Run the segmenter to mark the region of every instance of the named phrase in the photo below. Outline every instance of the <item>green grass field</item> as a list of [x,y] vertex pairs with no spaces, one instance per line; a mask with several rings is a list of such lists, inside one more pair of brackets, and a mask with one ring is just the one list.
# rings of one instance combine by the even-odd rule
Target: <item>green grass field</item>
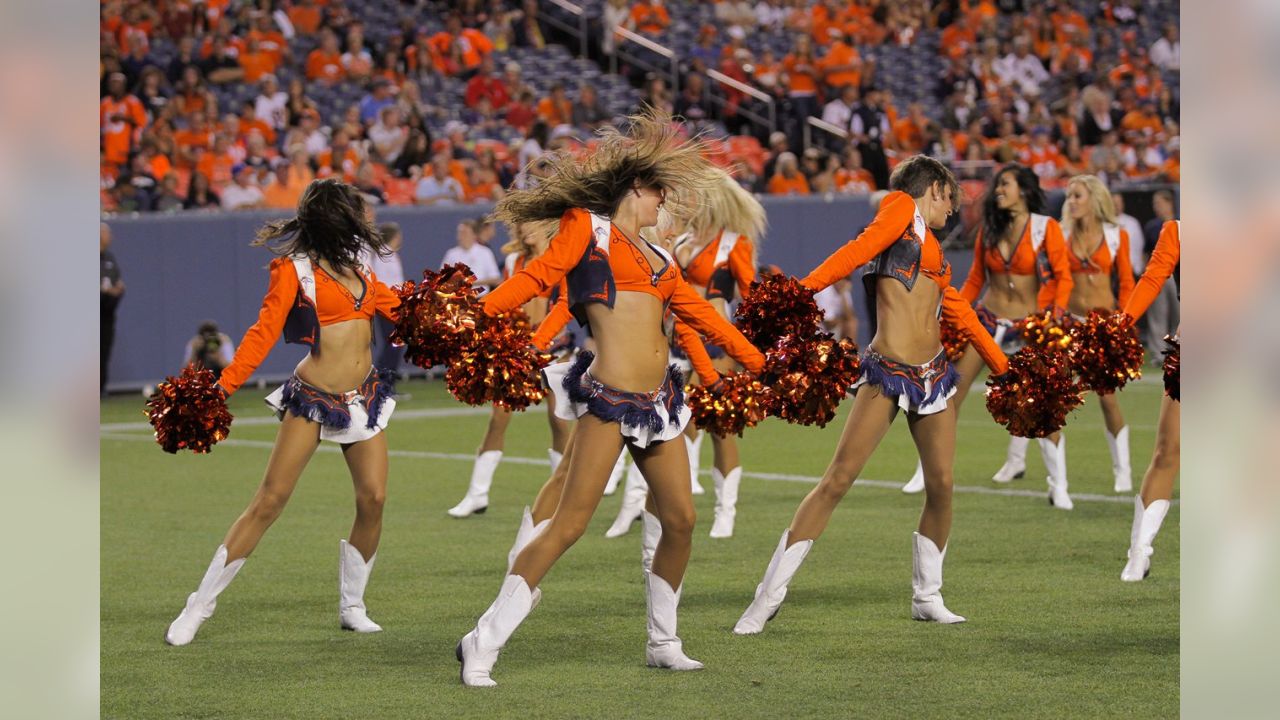
[[[495,670],[496,690],[461,688],[453,647],[495,596],[520,513],[545,478],[546,422],[540,408],[514,419],[507,441],[507,458],[497,473],[488,514],[459,521],[444,514],[463,495],[487,415],[454,402],[439,383],[411,382],[390,428],[391,474],[382,545],[366,598],[371,614],[386,630],[374,636],[340,632],[337,621],[336,554],[354,513],[349,476],[335,447],[316,454],[286,511],[246,564],[193,644],[177,649],[163,644],[163,633],[196,585],[226,529],[248,501],[261,477],[275,432],[258,390],[246,389],[233,398],[233,436],[207,456],[166,455],[152,442],[139,395],[102,403],[101,669],[103,718],[802,718],[1176,717],[1179,709],[1179,507],[1173,507],[1157,541],[1152,576],[1142,584],[1119,582],[1132,516],[1131,498],[1115,498],[1097,399],[1090,398],[1068,425],[1068,461],[1075,511],[1049,509],[1039,453],[1030,449],[1028,477],[1005,488],[988,480],[1003,459],[1005,437],[976,398],[963,410],[956,467],[955,523],[945,570],[947,604],[970,622],[946,627],[910,621],[911,537],[923,499],[898,492],[916,463],[905,422],[899,420],[811,553],[776,620],[759,637],[737,638],[729,630],[749,601],[781,532],[830,457],[844,418],[819,431],[773,421],[749,432],[741,447],[744,469],[736,533],[730,540],[710,540],[713,495],[695,498],[700,518],[680,612],[680,632],[690,655],[707,663],[703,673],[670,673],[644,667],[645,605],[639,560],[639,525],[624,539],[604,540],[622,493],[604,499],[588,533],[546,577],[542,603],[512,638]],[[1149,461],[1161,390],[1156,371],[1120,395],[1132,433],[1135,484]]]

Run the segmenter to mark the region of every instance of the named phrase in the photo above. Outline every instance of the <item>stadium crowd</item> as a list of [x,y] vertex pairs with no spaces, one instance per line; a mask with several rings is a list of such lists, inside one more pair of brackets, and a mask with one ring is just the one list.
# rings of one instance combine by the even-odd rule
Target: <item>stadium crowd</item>
[[[599,21],[598,60],[618,52],[620,72],[643,83],[639,101],[668,109],[695,130],[709,129],[743,186],[768,194],[863,193],[883,188],[896,159],[921,152],[949,162],[963,176],[976,177],[994,164],[1017,160],[1033,167],[1046,187],[1060,186],[1073,174],[1093,172],[1112,184],[1179,181],[1178,33],[1176,24],[1154,27],[1169,3],[1155,0],[1109,0],[1099,3],[1009,0],[723,0],[713,3],[609,0],[585,3]],[[636,108],[605,105],[592,81],[565,76],[539,93],[507,53],[514,48],[544,49],[553,39],[534,1],[393,2],[399,26],[366,28],[366,4],[341,0],[104,0],[101,15],[101,192],[104,211],[128,212],[293,207],[306,184],[316,177],[342,176],[378,203],[427,205],[493,201],[511,187],[537,181],[540,154],[589,141],[591,131]],[[695,23],[675,94],[663,78],[634,72],[620,27],[676,48],[688,24]],[[911,78],[918,91],[910,102],[898,102],[875,51],[890,47],[941,59],[942,71]],[[747,119],[761,100],[709,79],[712,70],[754,87],[778,109],[774,133]],[[316,97],[332,88],[354,87],[362,94],[329,115]],[[818,117],[846,136],[817,131],[806,148],[803,129],[808,117]],[[455,88],[459,117],[437,102],[444,87]],[[159,42],[175,48],[161,57],[152,50]]]

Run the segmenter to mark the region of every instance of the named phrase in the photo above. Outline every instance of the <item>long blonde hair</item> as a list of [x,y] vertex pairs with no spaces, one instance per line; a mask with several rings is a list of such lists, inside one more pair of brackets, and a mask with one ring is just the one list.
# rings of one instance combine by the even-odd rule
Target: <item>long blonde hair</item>
[[[1099,221],[1100,226],[1115,223],[1117,218],[1115,206],[1110,193],[1105,185],[1097,176],[1088,174],[1074,176],[1068,181],[1067,188],[1068,193],[1072,185],[1077,184],[1083,185],[1089,194],[1094,215]],[[1070,216],[1064,201],[1061,223],[1065,237],[1072,237],[1077,229],[1075,219]]]
[[677,217],[688,217],[696,211],[699,197],[717,182],[715,169],[705,158],[706,144],[697,138],[687,140],[678,136],[678,129],[668,114],[648,107],[642,114],[630,117],[630,131],[627,136],[610,126],[600,130],[598,146],[583,157],[565,152],[540,159],[551,164],[551,172],[534,187],[509,193],[495,207],[493,217],[509,224],[558,219],[569,209],[580,208],[611,217],[626,194],[638,186],[660,187],[666,191],[665,209]]
[[[545,252],[556,232],[558,227],[558,219],[526,223],[508,224],[509,239],[500,249],[503,254],[516,254],[530,259],[539,256]],[[523,235],[532,235],[535,240],[531,247],[523,241]]]
[[767,227],[767,220],[765,210],[757,199],[735,181],[731,175],[721,169],[715,169],[717,183],[701,195],[698,211],[690,221],[689,228],[695,236],[702,237],[723,229],[740,235],[754,246],[758,244]]

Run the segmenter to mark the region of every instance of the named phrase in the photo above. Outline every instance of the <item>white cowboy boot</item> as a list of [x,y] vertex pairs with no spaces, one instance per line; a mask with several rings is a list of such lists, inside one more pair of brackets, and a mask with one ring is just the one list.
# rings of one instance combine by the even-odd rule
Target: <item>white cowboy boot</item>
[[915,494],[922,492],[925,488],[924,471],[923,473],[922,461],[918,460],[916,469],[911,479],[902,488],[902,493]]
[[627,450],[624,448],[620,453],[611,472],[603,494],[607,496],[613,495],[616,491],[619,483],[624,473],[626,465]]
[[965,622],[965,618],[949,611],[945,606],[940,591],[942,584],[942,567],[946,552],[945,547],[940,551],[932,540],[914,531],[913,536],[913,593],[911,614],[913,619],[948,624]]
[[701,495],[705,494],[705,490],[699,481],[700,459],[700,448],[706,432],[700,431],[696,434],[696,438],[691,440],[688,435],[682,435],[686,444],[689,458],[691,482],[691,490],[693,495]]
[[1024,477],[1026,468],[1026,454],[1030,439],[1022,437],[1012,436],[1009,443],[1006,460],[1002,466],[992,477],[993,481],[999,483],[1008,483],[1015,479]]
[[1073,503],[1068,493],[1068,483],[1066,471],[1065,442],[1065,434],[1061,434],[1057,446],[1049,438],[1039,438],[1038,442],[1048,474],[1047,481],[1050,490],[1049,499],[1050,505],[1061,510],[1073,510]]
[[701,662],[691,659],[683,653],[682,642],[677,635],[677,612],[682,588],[672,589],[667,581],[652,573],[646,573],[647,604],[648,610],[648,640],[646,648],[646,661],[648,666],[683,671],[700,670],[704,667]]
[[549,447],[548,452],[549,461],[551,474],[554,474],[563,458],[563,454]]
[[363,597],[376,557],[376,553],[366,562],[360,551],[345,540],[340,540],[339,584],[340,596],[339,612],[341,629],[363,633],[381,632],[382,628],[368,617]]
[[642,510],[642,562],[643,570],[646,575],[651,571],[653,559],[662,533],[662,529],[660,521],[657,517],[646,510]]
[[[550,524],[550,518],[534,524],[530,509],[527,505],[523,511],[521,522],[513,545],[508,554],[507,574],[511,575],[514,564],[521,551],[539,534]],[[542,594],[540,588],[533,588],[532,593],[531,609],[536,608],[540,601]]]
[[462,518],[474,514],[482,514],[486,511],[488,503],[488,495],[494,475],[503,455],[502,451],[493,450],[481,453],[477,456],[473,466],[473,470],[467,493],[460,503],[448,510],[448,514],[456,518]]
[[813,540],[804,540],[787,547],[790,534],[788,529],[783,534],[761,582],[757,587],[753,600],[734,627],[733,632],[740,635],[755,634],[763,630],[766,622],[775,616],[786,596],[789,583],[809,552],[813,544]]
[[1114,480],[1114,492],[1123,493],[1131,492],[1133,488],[1130,460],[1129,441],[1129,429],[1127,425],[1113,436],[1109,431],[1105,431],[1111,455]]
[[491,679],[490,674],[500,651],[515,630],[528,615],[532,608],[532,593],[523,577],[508,574],[495,601],[478,620],[476,627],[459,641],[455,651],[456,656],[461,665],[460,675],[462,684],[473,687],[492,687],[498,684]]
[[632,463],[627,471],[623,497],[618,516],[612,525],[605,533],[605,538],[615,538],[627,534],[635,521],[640,518],[643,511],[648,491],[648,487],[638,466]]
[[718,468],[713,467],[711,471],[716,494],[716,503],[714,511],[714,519],[710,534],[710,538],[729,538],[733,535],[739,486],[742,475],[742,467],[736,467],[726,475],[722,475]]
[[180,646],[190,643],[205,620],[211,617],[216,607],[216,598],[224,590],[244,564],[245,557],[227,564],[227,550],[225,545],[220,545],[215,554],[196,592],[190,594],[183,610],[170,626],[165,636],[165,640],[169,645]]
[[1170,506],[1170,501],[1162,499],[1153,501],[1149,506],[1143,507],[1141,495],[1136,495],[1135,500],[1135,510],[1134,525],[1131,535],[1131,543],[1128,553],[1128,561],[1121,574],[1122,581],[1129,582],[1142,581],[1150,573],[1150,558],[1154,551],[1152,545]]

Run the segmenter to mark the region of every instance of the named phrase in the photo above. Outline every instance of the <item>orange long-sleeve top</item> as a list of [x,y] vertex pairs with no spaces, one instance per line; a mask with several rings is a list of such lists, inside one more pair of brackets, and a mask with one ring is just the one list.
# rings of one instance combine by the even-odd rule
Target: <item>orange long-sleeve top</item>
[[919,272],[934,282],[942,292],[941,307],[942,319],[958,330],[972,343],[991,370],[998,375],[1007,370],[1007,358],[980,323],[969,302],[950,284],[951,271],[935,235],[925,226],[923,239],[916,230],[918,210],[914,200],[904,192],[896,191],[886,196],[872,222],[854,239],[845,244],[802,280],[802,284],[815,291],[819,291],[850,275],[857,268],[869,262],[901,241],[920,244]]
[[575,207],[562,216],[558,231],[546,251],[483,298],[484,310],[491,314],[510,311],[566,278],[569,286],[569,309],[590,302],[598,302],[612,307],[615,292],[643,292],[657,297],[674,315],[717,343],[752,372],[762,372],[765,357],[685,281],[668,254],[656,247],[650,246],[665,262],[660,269],[652,268],[644,255],[610,223],[607,252],[595,241],[591,213]]
[[1118,228],[1119,238],[1118,246],[1113,256],[1104,233],[1103,239],[1088,257],[1082,258],[1072,252],[1068,252],[1071,274],[1096,274],[1109,275],[1113,273],[1117,276],[1119,291],[1117,299],[1117,307],[1125,307],[1135,287],[1135,281],[1130,258],[1128,233],[1122,228]]
[[1041,275],[1040,268],[1041,254],[1045,255],[1052,272],[1051,278],[1041,277],[1041,285],[1037,299],[1038,308],[1042,310],[1050,306],[1066,308],[1073,285],[1067,248],[1059,223],[1052,218],[1046,218],[1044,239],[1039,253],[1035,250],[1032,238],[1032,223],[1029,221],[1010,258],[1006,260],[997,246],[986,247],[981,230],[975,240],[974,259],[968,276],[959,293],[971,304],[979,298],[985,286],[988,273],[1000,273],[1018,275]]
[[287,342],[309,345],[314,353],[319,347],[321,328],[343,321],[355,319],[372,320],[375,312],[392,321],[396,320],[396,310],[400,303],[399,297],[370,270],[360,274],[365,286],[363,294],[357,297],[314,262],[315,303],[304,292],[292,259],[288,257],[278,257],[271,262],[269,284],[256,323],[247,330],[236,351],[231,364],[224,369],[219,379],[219,385],[230,395],[240,388],[266,357],[283,331]]
[[1178,221],[1169,221],[1163,224],[1156,246],[1141,278],[1137,283],[1127,302],[1123,304],[1124,312],[1135,320],[1141,317],[1155,300],[1164,284],[1174,273],[1180,261],[1180,229]]
[[691,284],[707,288],[707,298],[732,299],[731,285],[736,285],[739,298],[744,297],[756,275],[754,244],[746,237],[738,237],[724,262],[717,264],[721,246],[726,231],[721,230],[715,239],[697,252],[683,269],[685,279]]

